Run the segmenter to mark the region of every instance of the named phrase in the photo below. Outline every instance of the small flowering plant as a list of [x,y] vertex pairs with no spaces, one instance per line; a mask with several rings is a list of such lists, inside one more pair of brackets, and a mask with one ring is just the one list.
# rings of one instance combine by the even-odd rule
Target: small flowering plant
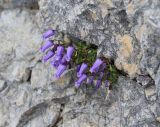
[[75,87],[78,88],[83,84],[85,83],[86,84],[95,86],[96,89],[100,88],[102,84],[104,84],[106,88],[111,88],[115,82],[116,82],[118,77],[118,73],[114,66],[110,62],[109,60],[103,57],[101,57],[97,58],[97,47],[93,45],[89,45],[84,42],[75,42],[71,41],[71,42],[66,44],[65,42],[58,42],[51,40],[51,37],[55,36],[59,33],[56,31],[51,29],[47,31],[42,35],[42,37],[44,43],[40,49],[41,52],[45,53],[45,54],[42,59],[42,62],[45,62],[50,61],[50,63],[56,70],[55,76],[57,79],[61,77],[64,72],[68,69],[75,67],[76,67],[76,77]]

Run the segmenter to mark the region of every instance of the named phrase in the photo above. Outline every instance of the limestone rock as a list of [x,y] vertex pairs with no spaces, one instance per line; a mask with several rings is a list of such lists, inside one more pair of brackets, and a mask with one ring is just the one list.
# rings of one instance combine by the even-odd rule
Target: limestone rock
[[41,43],[40,38],[40,33],[38,28],[34,22],[33,17],[35,14],[30,11],[25,10],[21,12],[21,11],[17,9],[15,10],[11,10],[3,11],[0,16],[0,30],[1,28],[0,35],[1,41],[0,46],[1,50],[0,51],[0,66],[1,76],[5,79],[11,81],[18,81],[18,82],[22,81],[26,81],[29,79],[31,67],[37,62],[37,55],[39,58],[39,54],[35,55],[37,52],[39,48]]
[[[32,8],[37,1],[19,1],[15,0],[5,1],[0,0],[0,8],[14,10],[3,10],[0,15],[0,93],[0,127],[51,127],[98,127],[159,127],[160,105],[160,77],[159,58],[160,54],[159,47],[159,13],[159,0],[150,1],[146,0],[93,0],[39,0],[40,12],[23,9],[21,10],[12,8]],[[75,37],[97,45],[99,49],[98,55],[103,55],[108,58],[112,58],[115,62],[117,68],[124,71],[134,78],[133,80],[127,77],[120,76],[117,83],[117,89],[108,92],[110,93],[106,97],[106,89],[103,87],[96,91],[90,86],[84,85],[79,89],[75,89],[73,81],[74,74],[72,69],[66,72],[59,81],[52,78],[55,71],[49,64],[49,62],[44,64],[40,61],[42,54],[39,53],[41,32],[51,27],[70,34]],[[64,39],[69,43],[69,38],[67,37]]]
[[34,9],[38,9],[38,0],[0,0],[0,7],[4,9],[19,8],[25,8]]
[[0,91],[2,91],[5,87],[5,83],[7,83],[3,80],[0,80]]
[[160,54],[159,47],[159,22],[159,6],[160,2],[158,0],[152,1],[144,0],[143,2],[139,0],[140,1],[116,0],[104,0],[106,1],[98,0],[83,0],[79,1],[75,0],[62,0],[60,3],[59,0],[50,0],[46,2],[45,0],[40,0],[40,11],[37,16],[39,20],[39,26],[45,30],[46,29],[51,27],[61,31],[63,31],[88,42],[98,45],[100,48],[103,47],[102,53],[105,57],[115,59],[115,64],[120,70],[124,70],[130,77],[134,77],[138,74],[149,75],[154,78],[157,72],[156,71],[160,62],[159,59]]

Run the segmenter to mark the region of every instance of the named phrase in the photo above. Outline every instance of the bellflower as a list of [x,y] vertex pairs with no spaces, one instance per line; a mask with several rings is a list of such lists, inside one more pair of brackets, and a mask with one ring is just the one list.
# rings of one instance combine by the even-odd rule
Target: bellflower
[[50,50],[50,52],[49,50],[45,56],[44,56],[42,60],[44,61],[42,62],[45,62],[49,59],[54,56],[54,52]]
[[102,72],[101,71],[98,78],[100,81],[103,77],[104,73]]
[[103,72],[107,66],[106,62],[105,64],[104,62],[100,67],[99,72]]
[[78,70],[77,77],[82,77],[80,76],[84,73],[88,66],[86,63],[82,63],[82,64],[79,71]]
[[102,84],[101,80],[97,80],[96,85],[97,90]]
[[60,61],[61,64],[67,64],[66,57],[66,55],[64,55]]
[[46,41],[46,43],[39,49],[43,52],[47,51],[46,50],[54,45],[52,41],[50,40]]
[[94,80],[94,76],[89,76],[87,84],[92,85]]
[[79,65],[81,64],[77,65],[76,70],[76,72],[79,72],[81,65]]
[[100,67],[100,65],[104,62],[100,59],[97,59],[94,63],[92,67],[91,66],[90,71],[91,73],[95,72],[96,69]]
[[55,35],[55,30],[51,30],[51,29],[47,31],[42,35],[43,40],[44,39],[46,39],[54,35]]
[[56,53],[56,58],[54,59],[59,60],[63,57],[62,56],[64,51],[64,47],[62,46],[58,46],[57,49],[57,53],[56,51],[57,55]]
[[66,59],[68,61],[70,61],[74,51],[74,47],[70,46],[67,48]]
[[87,79],[87,75],[85,74],[83,74],[75,83],[75,85],[78,89],[80,87],[83,82]]
[[58,79],[66,69],[68,67],[66,65],[60,64],[57,69],[57,71],[55,75]]
[[59,61],[58,61],[54,59],[54,60],[51,61],[51,65],[55,68],[57,68],[59,65]]

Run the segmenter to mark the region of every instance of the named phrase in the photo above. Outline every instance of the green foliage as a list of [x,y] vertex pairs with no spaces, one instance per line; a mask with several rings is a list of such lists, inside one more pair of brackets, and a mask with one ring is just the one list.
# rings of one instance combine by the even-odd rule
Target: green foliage
[[[81,41],[75,42],[75,40],[73,44],[76,49],[73,57],[73,63],[75,66],[80,64],[84,62],[88,63],[89,67],[90,68],[93,64],[95,61],[97,57],[97,51],[98,47],[96,46],[91,44],[87,44],[86,42]],[[100,59],[102,59],[107,63],[107,67],[104,71],[104,75],[102,80],[106,81],[105,80],[107,79],[110,83],[111,85],[112,83],[112,88],[116,87],[115,85],[117,81],[118,77],[118,72],[116,68],[112,62],[110,62],[110,60],[103,57]],[[95,76],[95,79],[98,79],[98,75],[99,76],[98,74],[96,78]],[[90,74],[89,72],[89,68],[88,70],[88,74]]]
[[97,49],[94,45],[94,48],[92,45],[88,45],[84,42],[76,42],[78,43],[74,43],[74,44],[76,48],[76,50],[73,60],[76,65],[79,64],[83,63],[84,62],[88,63],[90,67],[95,60],[97,55]]
[[[87,44],[84,42],[77,42],[75,43],[74,44],[75,48],[76,46],[76,51],[74,55],[73,62],[74,60],[73,64],[74,63],[77,65],[82,63],[85,62],[89,64],[89,66],[90,68],[96,59],[97,55],[97,47],[91,44]],[[118,77],[118,72],[114,65],[112,64],[111,63],[108,59],[104,58],[101,58],[107,63],[107,67],[104,71],[105,76],[104,76],[103,80],[107,80],[105,79],[110,80],[108,81],[112,84],[116,84]],[[96,77],[95,78],[95,79],[99,77],[98,76]]]

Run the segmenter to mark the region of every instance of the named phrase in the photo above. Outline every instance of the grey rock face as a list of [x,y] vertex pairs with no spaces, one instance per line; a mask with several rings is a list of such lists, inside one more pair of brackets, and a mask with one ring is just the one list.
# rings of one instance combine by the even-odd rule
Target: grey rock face
[[[131,78],[136,77],[138,82],[144,86],[154,82],[156,85],[156,93],[158,97],[157,99],[160,99],[160,76],[159,72],[160,58],[160,20],[160,1],[156,0],[152,1],[148,0],[140,1],[142,0],[135,0],[131,1],[127,0],[67,0],[50,0],[46,2],[45,0],[41,0],[39,6],[40,4],[40,10],[38,15],[40,27],[46,29],[50,27],[58,30],[63,31],[90,43],[97,45],[101,54],[108,58],[113,59],[117,68],[127,73]],[[160,108],[159,103],[156,107]]]
[[[151,1],[147,0],[132,0],[134,1],[123,0],[40,0],[40,11],[12,9],[2,11],[0,17],[0,105],[0,127],[88,127],[160,127],[160,105],[159,101],[160,93],[160,89],[159,46],[159,6],[160,4],[158,0]],[[120,69],[128,73],[130,77],[137,76],[132,80],[121,75],[117,83],[118,88],[112,91],[106,96],[106,89],[102,88],[95,92],[90,86],[83,85],[80,89],[76,90],[73,83],[74,74],[72,70],[67,71],[59,81],[53,78],[54,69],[47,63],[43,64],[40,61],[42,55],[39,53],[41,32],[50,27],[68,33],[78,38],[97,45],[100,51],[99,55],[103,55],[108,58],[115,60],[115,65]],[[34,1],[22,1],[13,0],[9,1],[0,1],[0,4],[4,9],[24,7],[31,8]],[[23,3],[28,2],[27,6]]]
[[38,9],[39,8],[38,3],[39,0],[0,0],[0,8],[3,9],[19,8],[25,8],[34,9]]
[[137,74],[141,74],[145,75],[149,74],[153,79],[157,73],[157,69],[159,66],[160,61],[159,59],[160,53],[159,49],[160,45],[159,38],[159,23],[160,25],[159,16],[160,3],[158,0],[152,1],[144,0],[146,1],[137,0],[133,1],[123,0],[79,0],[50,0],[46,2],[45,0],[40,0],[40,11],[38,16],[39,18],[39,24],[42,28],[46,29],[50,27],[54,28],[58,30],[64,31],[90,43],[97,44],[99,48],[103,48],[102,54],[106,57],[111,58],[115,60],[115,64],[119,70],[123,70],[128,73],[130,77],[134,77]]

